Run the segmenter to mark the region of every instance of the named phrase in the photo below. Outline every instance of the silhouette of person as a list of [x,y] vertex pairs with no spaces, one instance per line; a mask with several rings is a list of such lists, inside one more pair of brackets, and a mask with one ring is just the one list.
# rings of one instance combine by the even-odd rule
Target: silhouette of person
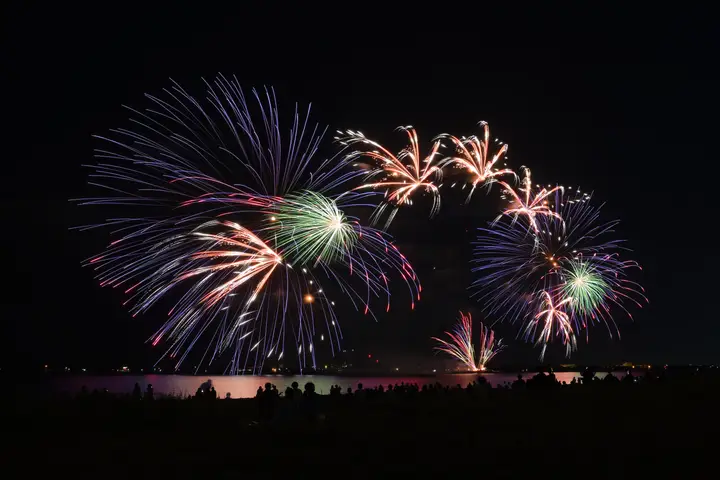
[[133,398],[137,400],[142,398],[142,393],[140,385],[136,382],[134,386],[132,394]]
[[589,385],[595,377],[595,373],[592,369],[588,368],[587,368],[583,371],[582,376],[582,383],[585,385]]
[[307,396],[311,397],[315,395],[315,387],[314,383],[310,382],[307,382],[304,387],[304,395]]
[[293,394],[292,395],[293,400],[297,402],[301,400],[302,398],[302,391],[300,390],[298,382],[294,381],[291,385]]
[[317,409],[316,400],[315,385],[311,382],[307,382],[304,387],[303,400],[303,404],[305,412],[308,418],[311,422],[315,420],[316,416],[316,407]]
[[200,388],[205,392],[209,392],[212,387],[213,387],[212,381],[213,380],[209,379],[207,381],[202,384],[201,384]]
[[275,410],[275,399],[277,396],[277,389],[273,389],[273,385],[269,382],[267,382],[264,387],[264,391],[262,392],[260,400],[261,408],[261,416],[265,421],[270,420],[274,416]]

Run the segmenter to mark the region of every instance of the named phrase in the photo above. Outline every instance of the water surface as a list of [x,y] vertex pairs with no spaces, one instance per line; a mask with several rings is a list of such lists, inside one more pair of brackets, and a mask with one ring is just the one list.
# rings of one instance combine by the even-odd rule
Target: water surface
[[[52,380],[52,389],[57,392],[75,394],[84,386],[90,390],[107,388],[110,393],[130,393],[137,382],[144,391],[148,384],[152,384],[155,392],[161,394],[189,395],[194,393],[201,384],[210,378],[219,396],[223,397],[229,392],[233,398],[245,398],[254,397],[259,386],[269,382],[275,385],[282,392],[296,380],[302,389],[306,382],[314,382],[317,393],[328,394],[332,385],[340,385],[344,391],[349,387],[356,389],[359,382],[367,389],[382,385],[406,383],[422,385],[438,382],[443,385],[452,386],[459,384],[464,387],[478,376],[474,374],[441,374],[434,376],[395,376],[391,377],[371,376],[360,377],[317,375],[289,376],[203,376],[181,375],[135,375],[130,374],[111,376],[79,376],[57,377]],[[493,387],[514,381],[518,374],[505,373],[481,373]],[[573,378],[581,376],[579,372],[556,372],[556,379],[569,383]],[[524,379],[530,378],[535,373],[524,373]],[[598,377],[603,378],[606,373],[597,373]]]

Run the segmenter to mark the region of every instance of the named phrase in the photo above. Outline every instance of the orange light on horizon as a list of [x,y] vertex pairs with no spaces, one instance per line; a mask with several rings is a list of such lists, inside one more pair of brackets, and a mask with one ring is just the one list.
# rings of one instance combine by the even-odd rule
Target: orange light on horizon
[[310,304],[314,302],[314,297],[310,294],[306,294],[304,297],[304,301],[306,304]]

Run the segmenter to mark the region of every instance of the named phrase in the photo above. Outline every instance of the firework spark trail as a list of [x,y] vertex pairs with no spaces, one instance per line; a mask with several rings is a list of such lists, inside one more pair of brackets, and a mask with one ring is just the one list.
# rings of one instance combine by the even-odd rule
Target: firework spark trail
[[[568,358],[577,347],[575,333],[571,324],[569,315],[563,310],[564,306],[573,302],[573,299],[569,297],[563,299],[556,303],[551,295],[546,291],[540,292],[541,300],[541,310],[533,317],[533,321],[529,322],[525,329],[525,333],[527,337],[532,337],[536,336],[535,345],[542,344],[542,349],[539,358],[543,362],[547,346],[551,341],[554,334],[561,337],[562,341],[566,348],[566,355]],[[541,327],[539,333],[536,331]]]
[[435,350],[446,353],[457,359],[472,371],[481,371],[485,370],[487,364],[499,353],[505,348],[501,340],[495,341],[495,336],[494,331],[486,327],[481,322],[480,327],[481,335],[477,361],[475,357],[475,350],[472,340],[472,319],[471,315],[460,312],[460,318],[458,322],[451,332],[444,332],[451,339],[448,341],[434,337],[431,338],[439,343]]
[[[612,314],[615,306],[632,317],[625,304],[632,303],[640,306],[647,301],[641,286],[627,278],[631,270],[640,266],[634,261],[621,259],[624,242],[611,238],[618,221],[604,222],[600,217],[601,206],[592,205],[591,196],[569,187],[568,191],[556,190],[553,203],[556,215],[546,215],[535,218],[539,230],[532,229],[527,217],[490,223],[490,228],[480,228],[476,243],[473,273],[478,275],[473,285],[488,314],[513,321],[533,323],[538,292],[547,291],[558,302],[565,298],[577,297],[577,301],[565,304],[563,311],[569,315],[574,331],[584,330],[587,340],[589,333],[589,326],[597,322],[605,323],[612,337],[614,331],[620,334]],[[591,273],[594,277],[593,301],[581,297],[576,278]]]
[[[266,89],[263,95],[253,90],[263,127],[262,132],[255,128],[252,111],[236,79],[229,80],[220,75],[208,88],[209,105],[203,105],[175,83],[171,89],[165,91],[169,99],[146,95],[155,106],[144,111],[129,109],[139,117],[132,121],[144,134],[121,128],[110,130],[116,138],[94,136],[120,151],[97,149],[98,165],[89,165],[94,171],[90,184],[117,193],[121,196],[84,199],[85,203],[175,207],[182,202],[195,199],[201,194],[210,202],[213,198],[252,193],[267,197],[280,196],[302,189],[323,192],[347,190],[346,185],[364,173],[346,167],[347,163],[340,158],[341,152],[322,161],[318,167],[310,164],[325,133],[318,126],[308,127],[310,107],[302,117],[296,108],[288,142],[284,142],[279,127],[279,115],[274,92]],[[227,177],[247,179],[251,183],[239,184],[220,180]],[[110,184],[116,181],[134,189],[129,191]],[[232,209],[234,205],[219,202],[219,206]]]
[[473,295],[483,302],[487,313],[501,319],[522,320],[528,312],[534,293],[544,287],[550,269],[538,249],[541,245],[532,231],[519,222],[499,222],[488,228],[480,228],[478,237],[475,243],[475,253],[473,261],[476,265],[472,270],[477,276],[472,285],[476,290]]
[[475,354],[474,347],[472,343],[472,320],[470,314],[466,315],[460,311],[460,318],[453,330],[445,333],[451,340],[447,341],[434,337],[431,338],[440,344],[434,348],[438,351],[447,353],[461,362],[469,369],[476,372],[478,369],[475,362]]
[[167,322],[151,339],[155,345],[165,336],[173,341],[169,350],[174,357],[185,344],[192,344],[212,321],[202,322],[203,317],[216,318],[221,311],[227,310],[224,301],[243,284],[253,284],[239,308],[239,313],[221,342],[220,348],[227,348],[235,338],[239,328],[248,323],[246,319],[252,302],[267,283],[275,269],[283,263],[281,257],[252,232],[233,222],[210,220],[185,233],[167,236],[159,235],[162,240],[142,238],[143,230],[138,232],[139,237],[130,236],[131,246],[117,244],[102,256],[90,261],[101,273],[101,283],[118,286],[131,276],[141,279],[125,291],[135,305],[131,310],[134,316],[148,309],[174,287],[194,277],[202,277],[194,283],[169,312]]
[[499,169],[495,167],[496,163],[507,154],[508,144],[502,144],[501,148],[492,157],[489,162],[487,158],[489,150],[489,125],[485,122],[479,122],[483,129],[483,135],[482,140],[476,136],[459,138],[448,134],[441,134],[437,138],[450,140],[456,149],[456,155],[448,157],[442,160],[440,167],[453,166],[464,169],[472,176],[472,187],[465,202],[469,202],[477,186],[494,183],[497,177],[505,175],[517,176],[510,168]]
[[503,344],[502,339],[496,340],[494,331],[480,323],[480,330],[481,334],[477,362],[477,368],[482,371],[485,371],[487,365],[494,357],[505,349],[505,345]]
[[[106,191],[106,196],[81,199],[81,205],[121,206],[133,213],[81,228],[112,227],[115,238],[103,253],[86,262],[97,270],[101,285],[126,288],[133,315],[146,311],[173,291],[179,292],[168,312],[168,319],[151,339],[154,345],[165,339],[169,345],[167,354],[177,360],[177,368],[205,332],[216,346],[205,350],[203,357],[215,361],[227,348],[232,350],[229,372],[261,371],[264,359],[274,356],[283,359],[286,346],[296,351],[300,366],[315,365],[316,337],[328,338],[332,352],[336,352],[342,335],[333,307],[335,302],[327,297],[316,275],[322,272],[358,309],[372,315],[370,300],[383,295],[390,306],[389,274],[397,273],[408,285],[413,307],[420,294],[420,283],[408,262],[385,234],[363,227],[342,212],[342,208],[377,206],[370,199],[374,192],[354,192],[349,185],[365,173],[350,168],[339,153],[320,162],[313,161],[324,132],[309,124],[309,109],[303,116],[295,109],[289,138],[281,135],[277,104],[273,90],[252,91],[258,108],[252,111],[236,79],[218,78],[209,84],[206,100],[197,100],[175,83],[163,98],[147,95],[153,106],[145,111],[131,110],[138,116],[132,120],[137,130],[115,129],[111,136],[97,137],[110,146],[97,150],[90,184]],[[327,330],[317,329],[316,320],[321,320]]]
[[495,219],[496,223],[503,215],[512,216],[515,220],[521,215],[526,217],[531,228],[537,233],[539,229],[537,218],[539,216],[545,216],[554,217],[562,222],[562,216],[553,210],[548,204],[547,198],[558,191],[562,191],[563,187],[557,186],[549,190],[543,188],[537,194],[533,195],[530,169],[524,167],[523,187],[518,189],[522,194],[522,196],[515,191],[510,185],[503,181],[497,181],[505,188],[504,193],[510,195],[513,199],[511,206],[503,211],[504,212]]
[[237,250],[206,250],[193,253],[190,257],[191,260],[204,259],[217,259],[229,257],[235,260],[197,268],[178,277],[177,282],[208,272],[215,272],[223,270],[233,270],[235,278],[216,287],[201,298],[200,303],[208,302],[210,306],[214,305],[240,286],[259,273],[269,269],[253,291],[249,303],[254,299],[265,284],[277,265],[282,262],[281,257],[254,234],[245,228],[233,222],[221,222],[221,224],[230,229],[232,233],[228,236],[198,232],[193,233],[202,240],[212,242],[217,246],[235,247]]
[[[376,150],[357,150],[350,153],[345,157],[347,161],[354,161],[362,157],[366,157],[372,160],[375,164],[366,175],[365,183],[356,189],[386,189],[387,203],[382,205],[375,213],[375,222],[383,214],[387,204],[395,206],[384,226],[386,230],[395,216],[398,207],[412,204],[412,197],[419,190],[429,192],[432,196],[434,202],[429,216],[433,216],[440,210],[440,195],[438,187],[432,181],[442,177],[442,168],[436,164],[441,141],[435,141],[429,154],[421,160],[421,156],[417,133],[412,126],[397,127],[408,135],[409,145],[396,155],[378,143],[365,137],[362,133],[349,130],[345,132],[337,132],[344,136],[335,138],[343,145],[347,147],[360,144],[368,146]],[[383,177],[375,182],[376,177]]]

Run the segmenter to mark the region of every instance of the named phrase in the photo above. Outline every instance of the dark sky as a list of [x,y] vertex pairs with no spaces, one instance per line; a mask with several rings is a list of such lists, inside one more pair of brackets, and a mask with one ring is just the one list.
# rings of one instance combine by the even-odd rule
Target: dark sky
[[[717,163],[715,146],[718,78],[714,71],[719,39],[711,32],[709,11],[556,10],[540,7],[503,11],[475,2],[460,10],[439,3],[429,12],[337,4],[331,9],[244,8],[236,11],[201,4],[193,10],[148,10],[24,9],[9,15],[8,61],[3,63],[13,85],[6,86],[5,171],[9,171],[3,247],[10,269],[5,277],[3,323],[15,340],[15,351],[3,349],[8,361],[75,364],[143,362],[153,358],[143,343],[159,322],[151,315],[131,320],[116,293],[100,289],[79,262],[103,246],[105,237],[68,231],[86,218],[67,199],[88,194],[86,172],[80,165],[92,161],[92,136],[127,123],[128,113],[120,104],[145,106],[142,96],[168,86],[170,77],[201,95],[200,77],[212,78],[218,72],[236,76],[245,87],[274,85],[282,108],[312,101],[315,120],[335,128],[355,128],[397,148],[404,146],[403,136],[392,131],[397,125],[415,125],[423,142],[440,133],[474,134],[478,120],[489,120],[493,135],[509,143],[512,165],[530,165],[538,181],[580,185],[604,202],[606,218],[622,218],[621,232],[645,271],[637,278],[646,286],[651,305],[635,314],[635,323],[619,318],[623,339],[610,341],[602,327],[593,328],[589,345],[582,342],[574,359],[578,363],[640,362],[695,363],[720,361],[717,345],[720,333],[716,304],[718,267],[716,194]],[[400,310],[376,323],[349,313],[343,317],[347,346],[387,359],[431,357],[429,337],[450,327],[459,309],[481,312],[466,290],[470,279],[468,235],[487,218],[492,197],[479,196],[470,211],[458,198],[447,200],[441,214],[431,221],[418,207],[402,212],[391,230],[420,271],[427,296],[410,315]],[[538,350],[514,340],[500,363],[535,362]],[[517,327],[507,324],[496,327],[500,335],[512,340]],[[547,359],[560,363],[562,347],[555,345]]]

